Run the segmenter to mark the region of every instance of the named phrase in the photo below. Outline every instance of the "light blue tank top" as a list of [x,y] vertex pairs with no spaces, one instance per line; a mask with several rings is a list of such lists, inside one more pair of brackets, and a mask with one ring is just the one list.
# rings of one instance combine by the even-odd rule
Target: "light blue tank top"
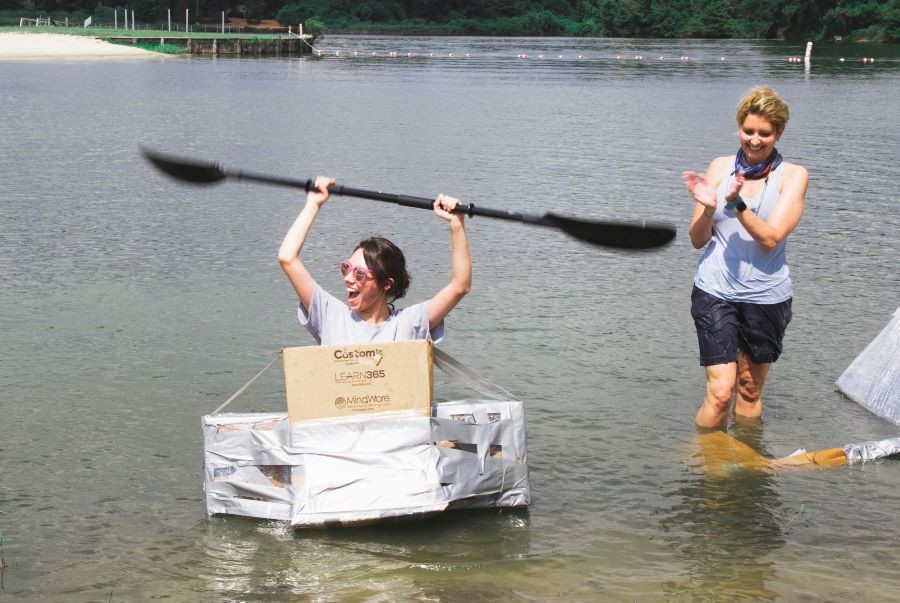
[[[694,282],[698,288],[727,301],[734,301],[767,304],[783,302],[792,297],[792,284],[786,259],[786,237],[774,249],[767,251],[753,239],[736,218],[734,210],[725,209],[724,193],[732,177],[729,169],[717,190],[718,205],[713,216],[713,235],[705,251],[699,260]],[[784,164],[782,163],[769,175],[762,192],[752,199],[744,199],[748,211],[752,211],[765,221],[779,201]]]

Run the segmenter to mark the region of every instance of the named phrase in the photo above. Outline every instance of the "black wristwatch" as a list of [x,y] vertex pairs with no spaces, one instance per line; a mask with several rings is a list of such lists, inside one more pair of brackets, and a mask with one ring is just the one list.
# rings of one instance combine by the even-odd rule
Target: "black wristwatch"
[[747,205],[746,204],[742,198],[738,198],[738,199],[735,204],[734,210],[738,213],[740,213],[747,209]]

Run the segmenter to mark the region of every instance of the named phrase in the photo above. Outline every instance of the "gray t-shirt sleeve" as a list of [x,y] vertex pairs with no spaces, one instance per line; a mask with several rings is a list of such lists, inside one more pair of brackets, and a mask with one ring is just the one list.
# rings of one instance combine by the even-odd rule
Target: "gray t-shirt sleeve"
[[399,316],[405,323],[405,328],[401,330],[407,335],[409,339],[422,339],[431,340],[436,343],[440,342],[444,335],[444,323],[443,319],[434,329],[429,329],[427,302],[421,302],[421,303],[410,306],[402,310]]
[[298,320],[308,331],[313,337],[317,343],[321,344],[323,327],[328,324],[328,318],[329,314],[341,310],[338,306],[343,305],[336,298],[328,293],[317,284],[315,287],[311,300],[309,309],[305,308],[301,301],[298,305]]

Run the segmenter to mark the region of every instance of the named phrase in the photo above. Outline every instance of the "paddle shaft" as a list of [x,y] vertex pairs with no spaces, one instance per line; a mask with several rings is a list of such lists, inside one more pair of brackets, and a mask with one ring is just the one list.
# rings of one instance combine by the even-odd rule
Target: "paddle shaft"
[[[381,192],[345,186],[337,184],[333,184],[328,187],[330,194],[394,203],[401,206],[432,210],[435,200],[423,197]],[[473,204],[459,204],[453,212],[470,216],[481,216],[533,224],[543,224],[548,223],[545,216],[530,215],[504,210],[477,207]],[[315,189],[314,180],[310,179],[303,180],[278,177],[252,172],[222,168],[223,173],[228,177],[239,180],[247,180],[275,185],[299,188],[308,192]]]
[[[480,216],[554,228],[562,231],[582,241],[601,246],[635,250],[650,249],[664,246],[673,240],[676,234],[674,226],[669,224],[606,222],[548,213],[540,215],[478,207],[473,204],[458,204],[454,212],[470,216]],[[315,188],[313,179],[301,180],[226,168],[217,163],[168,156],[145,149],[144,156],[163,172],[176,179],[202,185],[214,184],[226,179],[242,180],[301,189],[308,192]],[[433,209],[434,199],[353,188],[337,184],[329,185],[330,194],[388,202],[407,207]]]

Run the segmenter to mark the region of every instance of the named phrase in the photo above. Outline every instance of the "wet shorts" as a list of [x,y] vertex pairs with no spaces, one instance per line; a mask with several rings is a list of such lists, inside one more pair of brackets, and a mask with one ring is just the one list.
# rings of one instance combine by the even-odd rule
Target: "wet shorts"
[[775,304],[757,304],[745,302],[729,302],[712,295],[694,286],[691,297],[692,302],[691,313],[694,320],[698,338],[700,354],[700,365],[705,366],[737,362],[738,346],[744,351],[752,362],[759,364],[775,362],[781,354],[783,338],[787,327],[792,318],[791,299]]

